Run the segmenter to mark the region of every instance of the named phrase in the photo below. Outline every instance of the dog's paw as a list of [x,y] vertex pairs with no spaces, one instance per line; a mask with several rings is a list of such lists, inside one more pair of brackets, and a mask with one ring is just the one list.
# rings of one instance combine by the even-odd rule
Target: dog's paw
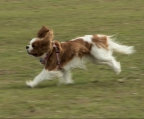
[[75,84],[75,82],[73,80],[69,80],[64,83],[68,85],[71,84]]
[[116,74],[120,74],[121,70],[121,67],[120,62],[117,62],[117,65]]
[[73,80],[67,80],[69,81],[65,81],[61,82],[63,81],[58,82],[57,86],[66,85],[76,84],[75,83]]
[[31,80],[27,81],[26,80],[26,85],[31,88],[35,87],[34,86],[34,85],[33,81],[29,81]]

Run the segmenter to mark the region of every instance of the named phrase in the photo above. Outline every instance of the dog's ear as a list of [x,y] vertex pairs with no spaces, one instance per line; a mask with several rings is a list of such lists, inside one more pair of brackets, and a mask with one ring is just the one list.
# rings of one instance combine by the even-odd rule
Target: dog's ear
[[44,42],[48,42],[51,43],[54,37],[53,32],[53,30],[49,30],[46,34],[44,38],[43,39]]
[[46,37],[47,33],[51,30],[46,27],[48,26],[44,26],[38,31],[37,36],[38,38],[42,38]]

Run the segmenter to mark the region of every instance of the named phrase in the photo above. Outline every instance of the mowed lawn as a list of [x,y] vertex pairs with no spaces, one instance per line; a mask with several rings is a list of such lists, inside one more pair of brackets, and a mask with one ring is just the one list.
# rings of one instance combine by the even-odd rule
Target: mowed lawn
[[[0,0],[0,118],[12,118],[16,119],[25,118],[29,119],[34,118],[40,119],[45,118],[67,118],[65,119],[76,118],[80,119],[89,118],[144,118],[144,0]],[[74,85],[65,85],[57,86],[58,80],[56,79],[52,81],[45,81],[33,89],[26,87],[25,82],[27,80],[32,80],[44,67],[34,58],[29,56],[25,51],[25,47],[34,36],[35,38],[37,31],[44,25],[45,25],[54,30],[55,40],[63,41],[72,39],[76,37],[88,34],[103,34],[112,35],[118,33],[117,41],[122,43],[122,44],[135,46],[136,52],[135,54],[127,56],[128,55],[115,54],[116,59],[121,62],[122,68],[121,74],[117,75],[108,67],[104,66],[89,64],[87,66],[87,70],[75,69],[73,72]]]

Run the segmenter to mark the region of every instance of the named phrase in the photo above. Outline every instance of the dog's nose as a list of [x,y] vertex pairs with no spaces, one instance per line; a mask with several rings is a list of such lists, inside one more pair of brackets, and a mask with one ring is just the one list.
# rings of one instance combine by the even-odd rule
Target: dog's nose
[[26,46],[26,49],[30,48],[28,47],[30,46]]

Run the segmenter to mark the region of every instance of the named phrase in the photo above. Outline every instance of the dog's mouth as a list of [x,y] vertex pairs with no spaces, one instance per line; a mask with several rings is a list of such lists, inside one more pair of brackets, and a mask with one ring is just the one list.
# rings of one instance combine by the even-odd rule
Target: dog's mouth
[[36,53],[30,53],[28,50],[27,52],[28,54],[36,57],[39,55]]

